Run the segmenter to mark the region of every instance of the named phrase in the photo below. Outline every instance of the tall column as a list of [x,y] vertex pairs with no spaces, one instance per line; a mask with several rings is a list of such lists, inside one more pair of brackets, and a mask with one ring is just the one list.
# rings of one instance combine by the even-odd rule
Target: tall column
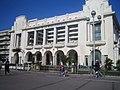
[[34,45],[33,46],[37,45],[36,44],[36,40],[37,34],[36,36],[36,31],[34,31]]
[[80,55],[78,55],[78,65],[81,65],[80,59]]
[[42,56],[42,65],[46,65],[46,56]]
[[44,28],[43,32],[44,30],[43,39],[43,47],[46,43],[46,30]]
[[69,43],[68,42],[68,26],[66,24],[65,29],[65,44]]
[[18,45],[19,35],[16,35],[16,45],[17,49],[19,46]]
[[54,28],[54,38],[53,45],[55,45],[57,41],[57,36],[56,38],[57,34],[57,30],[55,26]]
[[53,65],[56,65],[56,56],[54,54],[53,59]]
[[29,45],[28,44],[28,32],[25,33],[26,41],[25,46]]

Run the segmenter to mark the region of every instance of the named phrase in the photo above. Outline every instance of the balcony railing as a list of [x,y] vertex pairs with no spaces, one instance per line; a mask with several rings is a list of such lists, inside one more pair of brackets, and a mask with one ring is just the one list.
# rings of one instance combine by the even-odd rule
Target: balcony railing
[[55,45],[56,48],[61,48],[65,46],[64,43],[58,43],[56,44]]
[[[106,44],[106,42],[104,41],[95,41],[95,46],[101,46]],[[90,42],[86,42],[86,45],[89,46],[93,46],[94,44],[94,42],[92,41]]]
[[44,48],[52,48],[53,46],[53,44],[51,43],[47,43],[49,44],[44,45]]
[[33,49],[33,46],[26,46],[26,49],[30,50]]
[[76,41],[69,41],[71,42],[67,43],[67,47],[74,47],[78,46],[78,42]]
[[42,47],[42,45],[35,45],[34,48],[37,49],[41,49]]

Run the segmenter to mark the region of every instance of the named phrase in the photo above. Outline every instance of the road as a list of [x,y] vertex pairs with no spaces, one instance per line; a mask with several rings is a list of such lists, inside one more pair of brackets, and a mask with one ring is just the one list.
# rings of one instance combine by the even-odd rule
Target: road
[[95,77],[88,75],[75,75],[71,74],[67,77],[61,77],[54,73],[44,72],[32,72],[22,71],[18,71],[12,70],[10,75],[4,75],[3,70],[0,76],[0,90],[120,90],[120,77],[112,77],[96,78]]

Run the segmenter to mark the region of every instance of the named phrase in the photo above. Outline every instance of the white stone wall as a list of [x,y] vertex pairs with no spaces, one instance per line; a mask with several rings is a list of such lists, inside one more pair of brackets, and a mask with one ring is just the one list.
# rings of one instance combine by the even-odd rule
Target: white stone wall
[[[100,51],[101,53],[102,64],[104,64],[105,59],[105,55],[106,55],[115,62],[115,57],[113,47],[114,47],[113,30],[113,23],[114,19],[113,18],[115,14],[113,13],[110,5],[109,5],[107,0],[86,0],[86,4],[83,7],[83,11],[81,11],[69,14],[47,18],[40,20],[35,19],[29,20],[24,16],[17,17],[13,27],[11,31],[11,37],[10,50],[10,54],[9,58],[13,64],[14,60],[14,54],[16,53],[11,51],[15,48],[16,48],[15,46],[16,34],[21,34],[21,44],[20,49],[21,47],[21,52],[19,52],[19,57],[21,57],[21,59],[20,63],[24,63],[27,62],[25,57],[28,52],[32,52],[32,54],[34,54],[38,51],[42,53],[42,63],[44,66],[46,62],[45,59],[44,55],[46,51],[50,51],[52,52],[53,60],[53,65],[56,65],[55,54],[58,50],[59,50],[63,51],[65,55],[71,50],[75,50],[77,53],[78,57],[78,65],[85,65],[85,57],[87,54],[88,60],[88,65],[91,65],[92,60],[91,53],[92,49],[93,51],[93,47],[91,46],[93,42],[92,39],[92,26],[86,21],[86,17],[90,17],[90,21],[88,22],[92,22],[92,18],[91,14],[90,14],[92,10],[95,10],[96,12],[95,21],[98,21],[97,16],[97,15],[101,15],[101,41],[95,42],[99,45],[96,45],[96,49]],[[68,47],[70,46],[67,46],[72,44],[68,43],[68,26],[71,25],[75,25],[73,24],[78,24],[78,40],[77,44],[76,44],[73,43],[73,46]],[[56,43],[56,27],[60,27],[61,26],[65,26],[65,43],[61,46],[57,48],[55,47]],[[45,40],[46,36],[45,30],[50,28],[54,28],[54,39],[53,44],[51,48],[45,48]],[[44,30],[43,39],[43,45],[36,46],[35,41],[36,43],[36,30]],[[27,46],[28,34],[29,31],[34,31],[34,45],[32,46]]]

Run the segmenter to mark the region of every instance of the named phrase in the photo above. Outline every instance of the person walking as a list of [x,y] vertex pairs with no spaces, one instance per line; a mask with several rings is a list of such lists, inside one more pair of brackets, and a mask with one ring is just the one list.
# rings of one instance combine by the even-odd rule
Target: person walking
[[96,60],[94,68],[96,75],[97,79],[99,76],[101,75],[99,75],[100,65],[98,60]]
[[10,73],[9,66],[9,61],[10,60],[6,59],[5,64],[5,75],[7,75],[7,73]]
[[2,61],[0,61],[0,75],[1,75],[2,63]]

